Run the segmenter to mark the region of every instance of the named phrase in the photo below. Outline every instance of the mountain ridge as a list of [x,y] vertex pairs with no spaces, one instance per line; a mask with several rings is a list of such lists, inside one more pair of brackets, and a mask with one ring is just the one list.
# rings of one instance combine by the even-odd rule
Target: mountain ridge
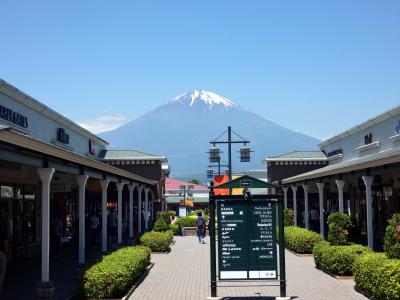
[[[239,162],[236,152],[239,148],[234,147],[233,154],[233,171],[244,171],[250,168],[255,169],[266,168],[260,161],[267,156],[276,155],[295,150],[316,150],[319,140],[302,133],[297,132],[270,121],[257,114],[243,109],[232,101],[214,93],[201,90],[195,90],[183,94],[156,108],[136,119],[116,129],[99,135],[110,142],[110,148],[132,148],[146,152],[163,154],[168,158],[172,171],[172,176],[186,179],[192,176],[205,176],[208,163],[207,152],[210,146],[210,141],[231,126],[234,131],[250,141],[249,145],[254,152],[251,163],[245,164]],[[226,148],[221,150],[226,152]]]

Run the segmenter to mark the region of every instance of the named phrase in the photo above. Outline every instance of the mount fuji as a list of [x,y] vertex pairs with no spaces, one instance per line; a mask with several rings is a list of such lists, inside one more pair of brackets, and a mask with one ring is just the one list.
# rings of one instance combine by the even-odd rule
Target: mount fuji
[[[174,98],[167,103],[116,129],[99,135],[110,143],[110,148],[117,148],[121,149],[132,148],[151,153],[165,155],[168,159],[171,170],[171,176],[183,179],[199,178],[204,180],[208,162],[207,152],[210,146],[209,142],[225,131],[231,126],[232,130],[250,141],[249,145],[252,151],[251,163],[239,163],[239,145],[233,147],[233,172],[239,172],[251,169],[265,169],[265,165],[260,162],[267,156],[276,155],[295,150],[316,150],[319,140],[301,133],[288,129],[265,119],[255,113],[242,109],[238,104],[215,93],[202,90],[192,90]],[[220,144],[222,160],[227,156],[226,146]]]

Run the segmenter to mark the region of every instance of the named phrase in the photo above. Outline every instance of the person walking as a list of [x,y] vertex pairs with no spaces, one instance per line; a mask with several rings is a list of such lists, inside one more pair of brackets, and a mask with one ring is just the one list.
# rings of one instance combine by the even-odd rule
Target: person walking
[[199,212],[198,215],[197,219],[196,219],[197,235],[199,239],[199,243],[203,243],[204,244],[205,225],[205,221],[203,217],[201,212]]
[[91,240],[90,240],[92,248],[93,247],[95,247],[98,241],[98,230],[100,222],[98,217],[96,213],[94,211],[90,219],[90,236]]
[[311,210],[310,211],[310,221],[311,229],[316,232],[319,232],[319,225],[320,223],[319,212],[315,205],[313,205]]
[[2,285],[5,277],[7,262],[8,242],[6,231],[5,228],[7,227],[2,223],[0,223],[0,297],[1,295]]
[[110,229],[111,244],[115,244],[117,242],[118,226],[118,217],[115,209],[113,209],[109,216],[108,225],[109,223]]

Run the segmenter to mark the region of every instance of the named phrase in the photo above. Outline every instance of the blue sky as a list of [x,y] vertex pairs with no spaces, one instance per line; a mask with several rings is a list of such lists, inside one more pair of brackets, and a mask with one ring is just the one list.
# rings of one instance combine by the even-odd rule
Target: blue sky
[[11,1],[3,2],[0,11],[1,40],[0,47],[0,77],[71,119],[103,130],[135,118],[156,107],[187,90],[196,88],[213,91],[226,97],[274,122],[319,138],[324,138],[340,132],[377,114],[400,104],[400,1],[221,1]]

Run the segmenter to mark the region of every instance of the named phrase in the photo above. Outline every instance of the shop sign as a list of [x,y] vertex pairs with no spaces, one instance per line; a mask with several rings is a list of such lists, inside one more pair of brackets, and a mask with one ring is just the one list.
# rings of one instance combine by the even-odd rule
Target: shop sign
[[19,113],[15,112],[11,109],[8,108],[3,105],[0,105],[0,118],[19,126],[23,128],[28,128],[28,118],[25,116]]
[[220,280],[235,280],[276,279],[277,275],[276,234],[276,207],[274,203],[241,202],[218,202],[218,234],[220,241],[218,244],[219,264],[219,276]]
[[367,145],[372,143],[372,134],[370,133],[364,136],[364,144]]
[[69,144],[69,134],[66,133],[64,128],[58,128],[57,131],[57,141],[58,141],[64,144]]
[[252,181],[250,180],[241,180],[240,182],[240,186],[244,188],[248,188],[252,187]]
[[183,206],[188,206],[193,207],[193,200],[187,199],[181,199],[180,201],[180,205]]
[[56,183],[51,183],[51,192],[54,193],[66,193],[71,192],[71,184],[66,182],[54,182]]
[[328,152],[327,157],[331,157],[337,155],[343,154],[343,150],[341,149],[338,149]]
[[96,152],[95,153],[95,149],[94,149],[92,140],[89,140],[89,154],[95,156]]
[[398,123],[395,128],[397,134],[400,134],[400,121],[399,119]]

